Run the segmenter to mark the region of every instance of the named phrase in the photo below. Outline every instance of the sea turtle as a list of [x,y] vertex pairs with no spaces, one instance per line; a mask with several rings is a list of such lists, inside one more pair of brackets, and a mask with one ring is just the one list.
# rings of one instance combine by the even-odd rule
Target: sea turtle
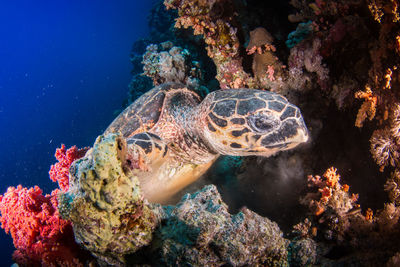
[[165,202],[169,197],[197,179],[209,168],[219,155],[249,156],[247,155],[270,156],[279,151],[290,149],[308,140],[308,132],[299,109],[279,94],[255,89],[224,89],[215,91],[209,94],[202,100],[196,93],[179,83],[166,83],[158,86],[143,95],[123,111],[111,124],[106,130],[105,134],[118,132],[125,138],[127,145],[126,167],[139,177],[141,188],[145,197],[151,202]]

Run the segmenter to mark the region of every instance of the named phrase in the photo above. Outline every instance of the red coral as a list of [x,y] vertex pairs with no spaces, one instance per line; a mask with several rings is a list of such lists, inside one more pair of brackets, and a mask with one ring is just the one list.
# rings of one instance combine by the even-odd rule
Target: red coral
[[69,169],[72,163],[76,160],[84,156],[88,149],[89,148],[85,148],[79,149],[75,146],[71,147],[67,151],[64,144],[62,144],[60,148],[56,149],[55,157],[59,162],[51,166],[51,168],[49,172],[50,178],[53,182],[58,182],[60,189],[64,192],[68,191],[69,185]]
[[[13,255],[13,259],[21,266],[83,266],[82,262],[89,258],[89,254],[81,249],[75,242],[72,227],[70,222],[60,218],[57,197],[60,192],[60,189],[53,190],[51,195],[43,195],[41,189],[37,186],[27,189],[20,185],[16,187],[9,187],[7,191],[4,195],[0,195],[0,220],[1,226],[6,232],[11,234],[16,250]],[[51,166],[50,172],[49,172],[51,180],[58,183],[62,191],[67,191],[69,186],[69,168],[74,160],[83,157],[88,148],[80,149],[74,146],[66,150],[64,144],[58,149],[56,151],[55,156],[59,162]]]
[[57,207],[57,201],[58,189],[52,191],[51,195],[43,195],[41,190],[38,186],[28,189],[20,185],[17,187],[9,187],[6,193],[0,196],[1,227],[12,236],[16,250],[13,255],[13,259],[21,266],[60,266],[60,263],[72,266],[77,266],[82,265],[78,259],[80,257],[87,257],[86,253],[83,253],[79,247],[74,241],[73,231],[70,222],[60,218]]

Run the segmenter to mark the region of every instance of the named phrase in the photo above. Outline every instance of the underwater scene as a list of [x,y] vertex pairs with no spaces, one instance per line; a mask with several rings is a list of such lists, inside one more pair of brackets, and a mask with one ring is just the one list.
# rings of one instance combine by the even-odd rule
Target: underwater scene
[[1,61],[0,74],[0,225],[1,266],[389,266],[400,266],[400,68],[400,9],[398,0],[160,0],[144,1],[126,0],[86,2],[82,1],[37,1],[18,0],[0,2]]

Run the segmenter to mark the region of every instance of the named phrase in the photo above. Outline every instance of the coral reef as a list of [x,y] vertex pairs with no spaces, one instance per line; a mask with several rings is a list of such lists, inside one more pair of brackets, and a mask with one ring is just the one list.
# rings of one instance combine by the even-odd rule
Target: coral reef
[[[182,47],[176,46],[170,41],[166,41],[159,44],[148,44],[142,56],[138,54],[141,49],[134,49],[137,50],[131,58],[134,68],[133,72],[134,74],[129,85],[128,99],[127,104],[133,103],[136,99],[153,87],[163,83],[173,82],[185,84],[193,88],[203,97],[209,92],[208,88],[204,86],[205,82],[201,68],[201,62],[192,60],[192,55],[188,49],[183,49]],[[142,68],[143,72],[136,70]],[[138,46],[143,45],[143,43],[139,43]]]
[[[369,1],[365,3],[360,1],[318,1],[309,5],[302,1],[294,1],[290,2],[300,11],[295,17],[312,21],[314,32],[313,40],[320,40],[319,54],[327,61],[326,67],[333,71],[329,78],[333,87],[325,86],[325,90],[335,99],[339,108],[349,105],[356,105],[358,101],[351,101],[352,96],[363,101],[357,113],[355,126],[362,128],[368,118],[369,122],[375,118],[379,126],[371,137],[371,151],[374,158],[383,169],[390,162],[392,166],[398,157],[397,150],[396,138],[392,133],[397,131],[395,125],[398,94],[396,89],[398,86],[397,69],[399,54],[398,44],[399,22],[398,5],[397,1]],[[336,59],[347,57],[349,60],[342,65]],[[326,75],[317,72],[319,82]],[[353,50],[358,52],[355,55],[351,54]],[[338,65],[342,66],[342,70],[337,69]],[[301,43],[291,50],[296,49]]]
[[[374,232],[367,238],[360,238],[375,227],[391,229],[397,215],[399,164],[398,84],[399,22],[398,1],[311,1],[293,0],[289,3],[296,9],[288,17],[291,22],[299,23],[295,31],[287,27],[288,37],[286,43],[290,50],[282,50],[278,33],[264,24],[253,24],[258,18],[253,6],[262,6],[256,1],[245,1],[244,5],[236,1],[163,1],[167,8],[178,9],[177,27],[192,27],[195,34],[201,34],[207,45],[207,51],[217,67],[217,78],[222,88],[245,86],[265,89],[282,93],[299,105],[306,114],[306,121],[311,126],[314,143],[305,150],[297,152],[304,156],[300,168],[310,171],[320,170],[324,164],[341,163],[341,170],[346,168],[348,183],[366,191],[360,193],[360,202],[380,203],[380,208],[374,217],[372,209],[362,209],[356,201],[358,196],[349,193],[349,186],[340,184],[335,169],[329,169],[322,178],[318,176],[309,176],[313,188],[318,188],[317,192],[307,194],[301,201],[311,207],[312,214],[324,222],[309,227],[309,231],[316,234],[322,231],[329,241],[334,239],[346,247],[351,243],[351,247],[365,252],[362,243],[368,244],[376,242]],[[360,186],[364,178],[383,188],[382,176],[387,175],[384,167],[393,171],[385,186],[391,202],[384,205],[385,199],[381,197],[377,200],[363,194],[373,191],[367,185]],[[364,260],[353,256],[354,262],[366,264],[375,257],[395,261],[393,240],[383,233],[381,243],[387,238],[388,243],[373,256],[367,256]],[[337,137],[327,132],[337,130],[340,124],[341,135],[348,134],[348,139],[340,137],[347,145],[334,142],[339,145],[337,151],[332,151],[332,139]],[[360,164],[354,162],[360,156],[371,171],[366,177],[351,174],[363,173],[359,169]],[[380,168],[373,167],[371,158],[365,153],[361,154],[353,146],[363,146],[364,152],[370,147],[370,153]],[[346,151],[353,161],[343,164],[337,155]],[[246,160],[244,177],[250,176],[252,165],[256,160]],[[353,134],[354,130],[347,128],[351,119],[356,127],[365,127],[360,134]],[[335,258],[339,262],[346,262],[345,252]],[[238,7],[253,11],[255,18],[243,15],[248,13]],[[226,52],[225,60],[232,59],[230,64],[217,57]],[[381,223],[387,220],[388,213],[393,219],[388,224]],[[250,58],[252,70],[245,66]],[[264,18],[268,17],[270,10],[265,9]],[[222,40],[226,40],[227,46],[219,45]],[[308,261],[298,260],[296,264],[304,264]],[[372,134],[369,144],[364,141]],[[242,53],[246,46],[248,55]],[[243,29],[248,29],[243,38]],[[315,237],[311,233],[307,238]],[[224,8],[220,7],[221,3],[225,4]],[[376,170],[384,172],[380,175]]]
[[[49,216],[50,221],[40,222],[47,227],[65,230],[70,220],[73,224],[77,242],[91,252],[101,265],[184,265],[339,266],[397,266],[400,260],[398,242],[400,235],[400,114],[399,87],[400,17],[398,0],[292,0],[288,1],[226,0],[165,0],[157,2],[150,16],[150,38],[137,41],[132,50],[133,75],[128,103],[157,84],[172,81],[194,86],[205,95],[208,90],[246,87],[278,92],[300,107],[311,134],[311,142],[295,151],[280,154],[267,159],[226,157],[219,159],[203,180],[186,189],[197,192],[185,195],[175,207],[149,204],[140,191],[138,179],[126,165],[124,140],[117,135],[100,136],[83,159],[76,161],[67,173],[72,160],[67,156],[83,153],[75,149],[68,152],[63,146],[55,155],[60,162],[53,166],[49,176],[66,192],[60,194],[58,211],[56,196],[42,196],[39,189],[12,188],[0,199],[2,203],[21,196],[16,203],[46,203],[38,208],[40,217]],[[1,209],[2,218],[20,216],[32,220],[29,213],[19,213],[25,206],[21,204],[13,215],[9,209]],[[22,239],[15,255],[35,258]],[[14,226],[12,218],[2,224],[12,233],[31,230]],[[52,218],[58,218],[57,211],[64,217],[54,225]],[[44,244],[53,238],[47,234],[41,240]],[[204,186],[209,182],[218,186]]]
[[151,89],[154,85],[148,77],[143,75],[143,56],[146,52],[146,47],[152,44],[156,44],[160,51],[169,52],[162,48],[162,43],[171,44],[181,51],[186,51],[183,56],[186,60],[185,64],[190,63],[195,67],[197,75],[200,74],[199,70],[201,70],[201,76],[200,83],[202,86],[200,93],[204,94],[204,85],[210,92],[218,88],[215,79],[215,66],[207,55],[204,43],[202,39],[195,36],[188,30],[179,30],[174,27],[174,20],[177,16],[177,12],[166,10],[161,0],[155,1],[148,17],[148,21],[150,33],[148,38],[140,39],[135,42],[132,47],[131,60],[133,66],[132,71],[132,79],[129,85],[128,98],[124,106],[134,102],[140,95]]
[[325,266],[332,266],[339,264],[344,264],[350,262],[362,266],[373,266],[382,264],[383,259],[390,262],[395,261],[395,255],[399,251],[396,243],[399,237],[399,223],[400,209],[393,203],[389,203],[385,204],[384,208],[374,215],[372,210],[368,208],[363,213],[357,202],[358,194],[350,194],[348,185],[340,185],[340,175],[336,173],[336,169],[332,167],[327,170],[323,175],[324,179],[319,176],[309,176],[310,186],[319,188],[317,193],[309,193],[300,201],[309,207],[313,215],[311,219],[297,225],[294,228],[296,235],[303,239],[313,237],[320,241],[317,244],[321,251],[326,251],[318,257],[318,261]]
[[[16,187],[9,187],[7,191],[4,195],[0,195],[0,216],[1,227],[12,236],[16,250],[13,255],[13,259],[20,266],[83,266],[90,258],[89,254],[81,249],[75,242],[71,222],[61,218],[58,209],[58,195],[62,192],[58,189],[53,190],[50,195],[43,195],[41,189],[37,186],[27,189],[20,185]],[[52,166],[50,172],[51,179],[55,182],[58,181],[60,188],[65,191],[68,187],[68,169],[73,161],[83,156],[87,149],[78,149],[75,147],[66,150],[64,145],[56,151],[55,156],[59,162]]]
[[59,210],[64,218],[72,221],[76,241],[90,251],[98,260],[101,265],[125,265],[149,257],[154,264],[172,266],[177,262],[186,262],[194,265],[207,264],[215,265],[230,264],[235,266],[248,264],[252,265],[257,264],[272,266],[287,266],[287,248],[289,241],[285,239],[277,224],[245,208],[235,215],[230,215],[227,205],[223,202],[215,186],[211,185],[196,193],[185,195],[177,205],[161,207],[157,204],[149,204],[142,196],[138,178],[132,174],[127,164],[125,140],[115,133],[98,137],[94,145],[82,159],[75,161],[70,169],[70,181],[69,190],[60,196]]
[[238,28],[234,26],[236,23],[232,14],[233,2],[228,0],[193,1],[165,0],[164,5],[169,9],[177,9],[179,16],[176,20],[175,27],[180,28],[185,28],[192,27],[195,35],[202,35],[207,46],[206,47],[208,55],[214,62],[217,69],[217,73],[216,78],[219,82],[221,88],[232,88],[251,87],[256,88],[249,74],[243,70],[242,59],[240,51],[240,42],[237,33]]
[[[177,9],[179,16],[176,20],[175,27],[182,28],[192,27],[195,35],[202,35],[207,45],[208,56],[212,59],[217,69],[216,78],[219,82],[220,88],[237,88],[244,87],[268,89],[288,96],[290,90],[302,90],[306,82],[312,82],[311,73],[317,73],[317,82],[324,90],[328,85],[328,70],[322,63],[322,58],[319,53],[322,44],[317,38],[310,44],[298,45],[291,53],[291,57],[288,62],[289,70],[278,57],[274,43],[274,38],[264,27],[258,27],[249,32],[247,46],[241,37],[242,25],[235,17],[237,5],[234,1],[187,1],[164,1],[164,5],[169,9]],[[299,25],[299,29],[289,36],[290,48],[313,33],[313,28],[310,20],[308,23]],[[245,47],[248,55],[252,56],[252,73],[247,69],[244,62],[249,60],[243,51]]]

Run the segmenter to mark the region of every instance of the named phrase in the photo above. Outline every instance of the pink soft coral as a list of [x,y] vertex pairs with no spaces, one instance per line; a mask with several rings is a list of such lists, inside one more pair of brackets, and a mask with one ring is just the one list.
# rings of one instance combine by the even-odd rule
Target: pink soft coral
[[88,148],[79,149],[75,146],[71,147],[67,151],[64,144],[62,144],[60,148],[56,149],[55,157],[59,162],[51,166],[51,168],[49,172],[50,178],[53,182],[58,182],[60,189],[64,192],[68,191],[69,185],[69,167],[71,166],[72,162],[84,156],[88,149]]
[[[90,256],[84,251],[75,243],[71,223],[68,221],[61,219],[58,210],[58,204],[57,197],[61,190],[57,189],[53,190],[50,195],[43,195],[41,189],[37,186],[27,189],[20,185],[16,187],[9,187],[7,191],[4,195],[0,195],[0,222],[3,229],[12,236],[16,250],[13,255],[13,259],[21,266],[83,266],[83,262]],[[68,189],[68,170],[73,161],[83,156],[87,149],[78,149],[75,147],[66,150],[64,144],[57,150],[55,155],[59,162],[52,166],[50,172],[50,177],[53,181],[58,182],[60,187],[63,191]]]
[[49,195],[43,195],[42,190],[38,187],[27,189],[20,185],[17,187],[9,187],[6,193],[0,197],[0,211],[2,215],[0,218],[1,227],[5,229],[6,233],[10,233],[13,239],[16,250],[13,255],[13,259],[21,266],[56,266],[60,263],[70,264],[70,266],[79,266],[78,255],[82,255],[82,252],[74,240],[72,229],[70,222],[60,218],[57,208],[57,197],[59,190],[55,190]]

